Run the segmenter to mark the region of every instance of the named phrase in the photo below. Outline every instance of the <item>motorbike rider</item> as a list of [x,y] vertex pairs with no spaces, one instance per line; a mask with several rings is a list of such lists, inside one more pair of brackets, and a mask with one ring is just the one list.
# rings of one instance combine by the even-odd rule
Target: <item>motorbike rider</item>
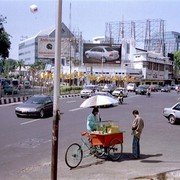
[[146,94],[149,98],[151,94],[151,89],[149,88],[148,87]]
[[118,99],[121,104],[122,104],[124,96],[123,91],[121,90],[118,96]]

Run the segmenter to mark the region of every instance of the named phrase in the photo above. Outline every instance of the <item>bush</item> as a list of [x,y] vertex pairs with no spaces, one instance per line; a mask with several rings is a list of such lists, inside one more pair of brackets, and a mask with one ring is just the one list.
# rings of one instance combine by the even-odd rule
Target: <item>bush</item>
[[82,89],[84,87],[80,86],[62,86],[60,89],[60,94],[74,93],[79,93]]

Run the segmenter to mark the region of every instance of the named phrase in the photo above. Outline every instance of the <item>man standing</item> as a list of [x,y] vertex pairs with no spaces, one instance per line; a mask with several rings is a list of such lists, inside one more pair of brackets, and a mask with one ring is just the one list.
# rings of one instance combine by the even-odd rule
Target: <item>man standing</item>
[[135,159],[141,158],[140,157],[140,138],[142,131],[144,127],[144,123],[143,119],[139,116],[139,114],[138,110],[133,110],[132,114],[134,115],[135,119],[133,120],[132,127],[133,142],[132,145],[132,152]]

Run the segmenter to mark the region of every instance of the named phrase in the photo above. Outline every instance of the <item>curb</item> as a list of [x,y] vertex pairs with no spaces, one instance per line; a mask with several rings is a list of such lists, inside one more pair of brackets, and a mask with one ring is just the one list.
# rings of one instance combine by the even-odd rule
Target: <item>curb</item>
[[26,100],[31,96],[23,96],[19,97],[13,97],[1,98],[0,101],[0,105],[13,103],[17,102],[21,102]]
[[[22,96],[20,97],[14,97],[0,98],[0,105],[8,104],[12,103],[21,102],[26,100],[31,96]],[[61,98],[76,97],[81,95],[79,94],[70,94],[68,95],[61,95],[60,98]]]

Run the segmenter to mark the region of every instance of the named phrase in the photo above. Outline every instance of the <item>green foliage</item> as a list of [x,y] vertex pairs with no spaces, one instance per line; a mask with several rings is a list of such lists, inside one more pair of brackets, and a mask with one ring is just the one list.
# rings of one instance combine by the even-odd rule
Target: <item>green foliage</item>
[[6,18],[4,18],[1,14],[0,19],[0,57],[4,60],[9,57],[9,52],[11,43],[10,40],[10,36],[5,30],[3,26],[3,22],[4,23]]
[[82,86],[62,86],[60,89],[61,94],[71,93],[75,92],[74,93],[80,92],[81,89],[82,91]]
[[174,63],[176,68],[180,70],[180,51],[176,51],[174,54],[174,61],[175,59]]

